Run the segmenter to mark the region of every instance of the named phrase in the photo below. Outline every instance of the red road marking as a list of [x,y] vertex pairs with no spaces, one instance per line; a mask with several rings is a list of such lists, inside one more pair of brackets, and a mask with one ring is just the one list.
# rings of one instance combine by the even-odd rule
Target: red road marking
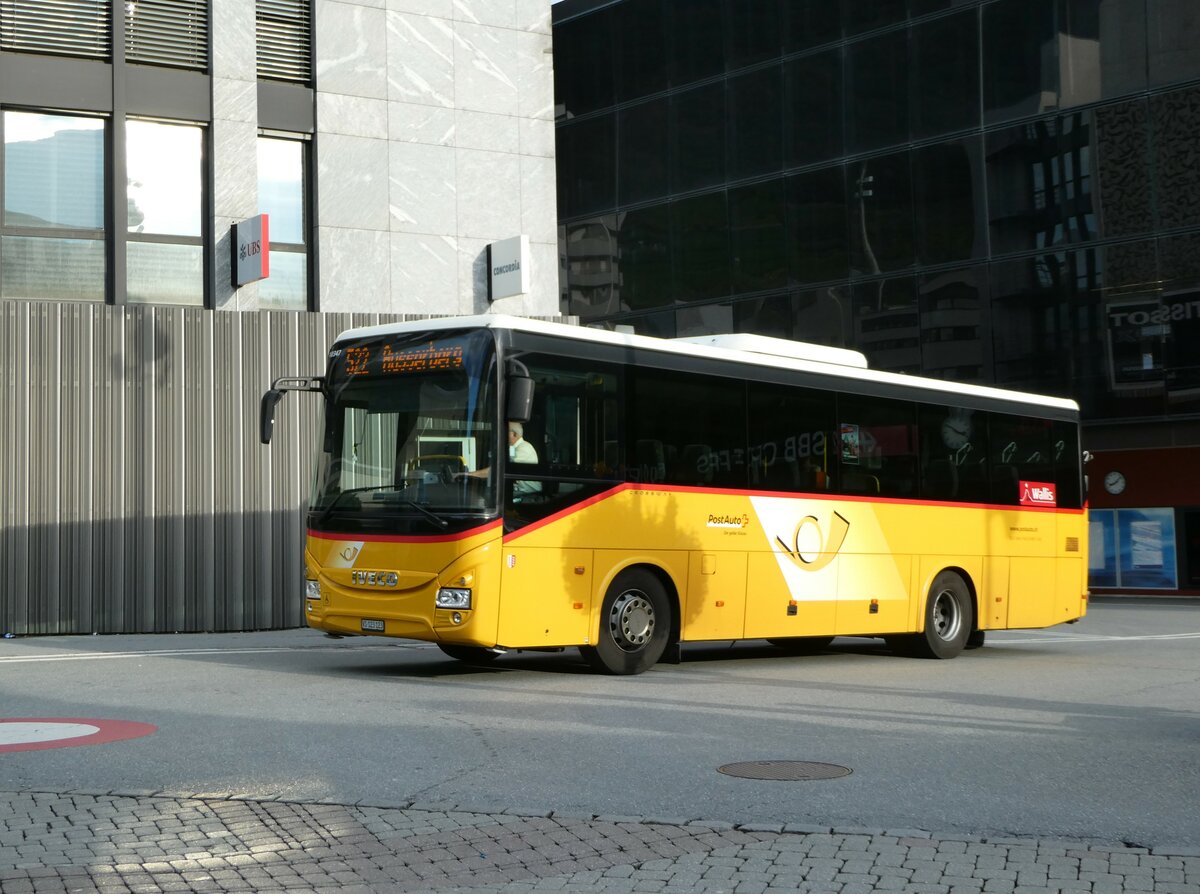
[[[147,736],[157,731],[157,726],[141,722],[82,718],[0,718],[0,753],[95,745]],[[34,736],[34,731],[10,727],[7,732],[14,733],[17,740],[6,742],[10,737],[5,735],[4,724],[37,725],[36,740],[21,740],[25,735]],[[93,727],[97,731],[84,735],[79,735],[78,725]],[[54,728],[57,724],[61,726],[62,735],[54,738]]]

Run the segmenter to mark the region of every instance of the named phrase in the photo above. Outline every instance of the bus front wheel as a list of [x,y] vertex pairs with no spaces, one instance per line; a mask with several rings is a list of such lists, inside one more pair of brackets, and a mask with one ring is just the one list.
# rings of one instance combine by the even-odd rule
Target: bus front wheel
[[943,571],[936,576],[931,586],[925,607],[924,632],[915,635],[909,641],[913,655],[924,658],[947,659],[957,656],[966,646],[973,627],[973,606],[970,591],[960,575],[952,571]]
[[606,593],[601,612],[599,635],[595,646],[581,647],[581,652],[589,664],[598,671],[618,675],[640,674],[658,662],[665,650],[672,627],[670,602],[662,584],[652,573],[643,569],[630,569],[618,575]]

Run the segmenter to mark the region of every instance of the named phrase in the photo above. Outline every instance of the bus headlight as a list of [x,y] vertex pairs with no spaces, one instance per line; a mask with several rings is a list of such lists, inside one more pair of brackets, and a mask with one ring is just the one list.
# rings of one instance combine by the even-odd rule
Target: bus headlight
[[436,595],[435,604],[438,609],[449,609],[470,610],[472,601],[472,590],[464,588],[440,588]]
[[320,588],[319,581],[315,580],[305,580],[304,597],[307,600],[320,600]]

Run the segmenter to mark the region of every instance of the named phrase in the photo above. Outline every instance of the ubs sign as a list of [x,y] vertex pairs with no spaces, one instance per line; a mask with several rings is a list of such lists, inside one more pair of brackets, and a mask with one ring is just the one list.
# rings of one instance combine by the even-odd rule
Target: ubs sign
[[233,252],[232,264],[233,284],[235,288],[248,283],[267,278],[269,274],[269,229],[268,214],[261,214],[246,220],[233,224],[231,241]]

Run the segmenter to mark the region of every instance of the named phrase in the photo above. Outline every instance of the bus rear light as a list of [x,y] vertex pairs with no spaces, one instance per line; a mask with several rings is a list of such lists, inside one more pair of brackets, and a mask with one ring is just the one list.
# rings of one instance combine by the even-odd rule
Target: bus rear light
[[446,609],[470,610],[472,605],[472,590],[463,588],[442,588],[437,591],[435,602],[436,608]]

